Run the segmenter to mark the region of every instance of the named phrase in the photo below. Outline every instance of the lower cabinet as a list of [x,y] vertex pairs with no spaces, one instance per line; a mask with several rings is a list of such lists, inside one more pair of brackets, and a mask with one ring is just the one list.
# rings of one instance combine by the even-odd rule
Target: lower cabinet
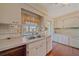
[[38,41],[27,44],[27,56],[45,56],[46,54],[46,40],[44,39],[40,40],[38,40]]
[[53,45],[52,47],[52,41],[51,37],[47,37],[49,38],[46,38],[46,53],[49,53],[52,49]]
[[79,36],[75,37],[77,36],[73,37],[75,36],[69,36],[63,35],[55,34],[55,36],[53,40],[53,41],[63,44],[77,48],[79,48]]
[[0,56],[26,56],[26,45],[24,45],[10,49],[6,50],[7,51],[2,51],[0,52]]
[[79,38],[70,38],[69,45],[70,43],[70,46],[77,48],[79,48]]
[[37,53],[37,49],[35,48],[29,48],[29,50],[27,52],[27,56],[36,56],[37,55],[36,51]]
[[54,34],[54,38],[53,41],[58,42],[59,42],[59,35],[58,34]]
[[53,40],[54,41],[62,44],[69,45],[69,37],[65,35],[57,34],[55,34],[55,36]]

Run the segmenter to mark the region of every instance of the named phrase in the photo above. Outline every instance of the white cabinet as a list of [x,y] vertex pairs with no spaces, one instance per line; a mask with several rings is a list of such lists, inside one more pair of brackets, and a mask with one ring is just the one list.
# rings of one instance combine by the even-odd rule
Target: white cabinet
[[69,37],[65,35],[58,34],[54,34],[54,38],[53,41],[64,44],[69,45]]
[[60,35],[59,43],[60,43],[64,44],[69,45],[69,41],[68,36],[64,35]]
[[29,48],[27,55],[30,56],[36,56],[37,55],[37,51],[35,47],[31,48]]
[[63,28],[72,27],[79,27],[79,17],[71,16],[73,17],[69,17],[63,18],[62,16],[62,19],[56,19],[54,23],[55,24],[55,28],[61,28],[65,27]]
[[30,56],[42,56],[46,55],[46,40],[44,39],[40,40],[38,40],[38,41],[27,44],[27,53],[28,51],[27,55]]
[[52,49],[52,41],[51,37],[48,37],[46,40],[46,52],[49,53]]
[[59,42],[59,38],[57,34],[54,33],[54,37],[53,41],[58,42]]
[[79,48],[79,37],[77,36],[73,37],[75,36],[69,36],[57,34],[55,34],[53,41],[64,44],[77,48]]
[[0,4],[0,23],[10,23],[19,22],[21,19],[21,11],[20,4]]
[[75,37],[76,38],[71,37],[69,41],[70,46],[77,48],[79,48],[79,38]]
[[65,36],[64,40],[64,44],[69,45],[69,37],[64,35]]
[[63,28],[63,19],[58,20],[60,19],[57,19],[57,21],[56,19],[54,23],[55,27],[56,28]]
[[36,48],[37,50],[37,55],[40,56],[45,56],[46,54],[46,40],[43,40],[41,44]]
[[79,18],[77,17],[69,17],[71,18],[64,19],[64,24],[63,22],[64,27],[67,27],[65,28],[70,27],[79,27]]

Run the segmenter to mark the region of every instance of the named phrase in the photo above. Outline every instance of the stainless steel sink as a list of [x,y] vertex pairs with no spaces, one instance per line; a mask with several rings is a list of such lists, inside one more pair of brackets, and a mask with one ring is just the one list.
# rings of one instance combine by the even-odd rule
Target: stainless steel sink
[[35,37],[30,37],[27,39],[35,39]]
[[41,38],[40,34],[39,36],[38,34],[37,38]]
[[37,36],[32,36],[27,39],[30,39],[41,38],[41,36],[39,35]]

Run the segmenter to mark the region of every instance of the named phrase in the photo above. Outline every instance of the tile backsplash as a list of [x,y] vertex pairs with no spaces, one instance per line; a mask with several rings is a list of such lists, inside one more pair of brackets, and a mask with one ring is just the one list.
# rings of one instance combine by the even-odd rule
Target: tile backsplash
[[[8,37],[13,37],[18,36],[17,33],[17,28],[16,28],[10,24],[0,24],[0,39],[4,39]],[[20,35],[20,34],[19,33],[19,35]]]

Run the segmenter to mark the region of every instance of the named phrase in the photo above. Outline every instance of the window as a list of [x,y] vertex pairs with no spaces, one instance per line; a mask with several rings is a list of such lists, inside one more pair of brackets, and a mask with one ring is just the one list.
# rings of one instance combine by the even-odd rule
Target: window
[[22,10],[22,34],[25,35],[34,35],[34,34],[39,32],[40,30],[41,18],[42,17],[38,15],[28,11]]

